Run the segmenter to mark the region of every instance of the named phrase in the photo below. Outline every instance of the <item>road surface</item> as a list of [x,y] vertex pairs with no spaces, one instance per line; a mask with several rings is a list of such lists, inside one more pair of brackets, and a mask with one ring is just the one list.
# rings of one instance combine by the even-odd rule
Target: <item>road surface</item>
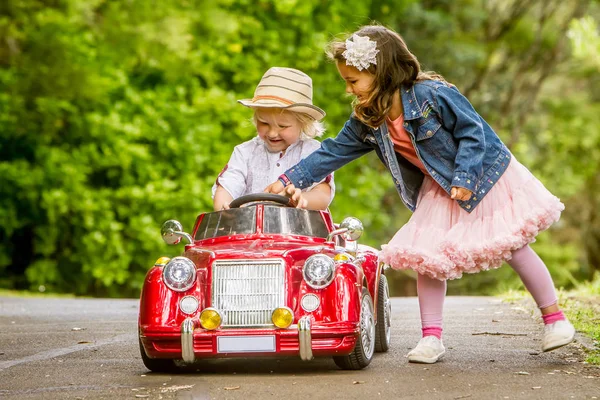
[[180,374],[154,374],[145,369],[140,357],[136,335],[138,300],[26,298],[0,297],[0,399],[17,399],[345,399],[600,399],[600,369],[583,363],[582,344],[574,344],[550,353],[540,353],[542,326],[539,319],[520,305],[503,303],[494,297],[448,297],[446,303],[444,340],[448,351],[442,361],[434,365],[409,364],[404,355],[418,342],[420,330],[416,298],[393,298],[392,347],[388,353],[377,354],[369,367],[361,371],[342,371],[329,359],[319,359],[308,363],[295,359],[254,359],[212,360],[198,365],[197,371]]

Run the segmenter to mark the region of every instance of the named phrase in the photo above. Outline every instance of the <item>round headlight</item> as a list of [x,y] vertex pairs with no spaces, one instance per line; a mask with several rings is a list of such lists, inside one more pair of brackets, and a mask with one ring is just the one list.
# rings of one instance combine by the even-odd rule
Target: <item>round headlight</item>
[[326,287],[332,282],[334,277],[335,267],[333,259],[323,254],[315,254],[306,260],[303,270],[303,275],[305,280],[311,288],[320,289]]
[[310,293],[304,295],[301,300],[301,306],[305,311],[310,312],[314,311],[319,307],[320,303],[320,299],[314,294]]
[[180,310],[184,313],[188,314],[192,314],[194,313],[198,310],[199,304],[198,299],[192,296],[186,296],[180,300]]
[[181,292],[186,291],[192,287],[196,280],[196,271],[195,264],[189,259],[185,257],[175,257],[166,264],[163,270],[163,279],[166,285],[172,290]]

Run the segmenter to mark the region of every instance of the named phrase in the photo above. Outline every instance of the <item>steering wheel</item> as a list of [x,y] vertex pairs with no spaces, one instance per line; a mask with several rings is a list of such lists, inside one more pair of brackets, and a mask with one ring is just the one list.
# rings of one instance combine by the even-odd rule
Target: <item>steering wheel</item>
[[294,207],[295,206],[290,198],[281,195],[269,193],[256,193],[242,196],[235,199],[230,203],[229,208],[238,208],[245,204],[252,203],[274,203],[280,206]]

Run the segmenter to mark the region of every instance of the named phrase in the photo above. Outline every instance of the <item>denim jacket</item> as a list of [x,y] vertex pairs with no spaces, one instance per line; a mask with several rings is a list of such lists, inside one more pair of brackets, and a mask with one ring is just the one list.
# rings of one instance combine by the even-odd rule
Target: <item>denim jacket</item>
[[[474,193],[468,201],[457,201],[466,212],[472,212],[506,170],[511,159],[511,153],[492,129],[474,109],[468,100],[452,85],[440,81],[428,80],[403,87],[401,93],[404,112],[404,128],[408,133],[419,158],[432,178],[449,194],[453,186],[466,188]],[[395,151],[385,123],[377,128],[372,128],[364,124],[352,115],[337,136],[322,141],[321,148],[284,173],[297,188],[305,188],[355,159],[374,150],[390,172],[402,201],[411,211],[415,209],[424,173]]]

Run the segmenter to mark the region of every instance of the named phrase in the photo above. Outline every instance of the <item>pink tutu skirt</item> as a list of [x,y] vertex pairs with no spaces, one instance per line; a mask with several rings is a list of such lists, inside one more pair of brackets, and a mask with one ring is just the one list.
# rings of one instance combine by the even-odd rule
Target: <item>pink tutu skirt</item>
[[534,241],[536,235],[558,220],[564,205],[553,195],[521,164],[514,158],[501,178],[471,213],[465,211],[431,178],[426,176],[421,188],[415,212],[408,221],[394,236],[388,244],[381,247],[380,260],[395,269],[412,269],[419,273],[439,280],[456,279],[461,277],[463,273],[472,273],[497,268],[512,257],[512,252]]

